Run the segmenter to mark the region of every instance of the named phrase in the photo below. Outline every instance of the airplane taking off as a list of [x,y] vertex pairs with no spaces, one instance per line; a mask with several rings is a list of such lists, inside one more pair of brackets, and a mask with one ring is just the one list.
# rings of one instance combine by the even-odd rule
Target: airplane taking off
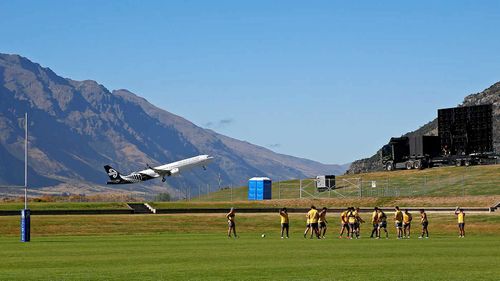
[[207,164],[213,160],[213,157],[206,155],[200,155],[194,157],[163,165],[155,167],[151,167],[147,165],[148,168],[144,170],[136,172],[132,172],[131,174],[125,176],[120,174],[117,170],[108,165],[104,166],[106,172],[111,179],[106,184],[128,184],[140,182],[160,177],[162,178],[162,182],[166,181],[165,177],[172,176],[178,174],[182,171],[184,171],[197,166],[202,166],[205,170]]

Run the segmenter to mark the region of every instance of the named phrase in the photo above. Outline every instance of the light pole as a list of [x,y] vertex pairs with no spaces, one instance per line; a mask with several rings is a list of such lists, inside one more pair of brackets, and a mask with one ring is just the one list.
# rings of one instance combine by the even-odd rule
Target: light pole
[[26,211],[27,207],[27,192],[28,180],[27,176],[28,158],[28,115],[29,114],[25,113],[25,186],[24,184],[25,190],[24,188],[25,193],[24,202],[25,200],[24,208]]
[[27,194],[28,182],[28,126],[28,115],[29,114],[25,113],[25,184],[24,188],[25,194],[24,203],[24,208],[21,212],[21,242],[30,242],[30,211],[28,208]]

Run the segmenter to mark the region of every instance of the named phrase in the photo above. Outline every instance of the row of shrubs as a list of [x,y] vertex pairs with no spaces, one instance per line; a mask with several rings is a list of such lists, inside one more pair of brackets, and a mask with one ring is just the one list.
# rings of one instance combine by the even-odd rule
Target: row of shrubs
[[[64,194],[59,195],[45,195],[37,197],[30,197],[28,202],[143,202],[147,201],[166,202],[171,201],[172,199],[169,193],[160,193],[150,197],[146,198],[139,196],[133,196],[129,194],[121,194],[107,193],[91,195],[79,194]],[[20,203],[24,202],[24,197],[21,196],[17,197],[8,197],[0,198],[0,202],[11,203]]]

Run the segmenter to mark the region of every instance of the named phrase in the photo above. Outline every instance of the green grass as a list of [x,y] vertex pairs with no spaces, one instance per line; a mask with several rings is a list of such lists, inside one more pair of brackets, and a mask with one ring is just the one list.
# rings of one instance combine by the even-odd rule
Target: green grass
[[[302,181],[303,190],[302,197],[311,198],[328,198],[361,197],[432,196],[439,196],[443,197],[454,196],[500,195],[500,165],[488,165],[484,166],[456,167],[439,167],[421,170],[401,170],[390,172],[378,172],[338,176],[336,181],[338,189],[331,192],[315,192],[314,180],[308,179]],[[247,200],[247,187],[236,187],[234,188],[221,190],[204,195],[202,189],[200,195],[192,201],[236,201]],[[272,189],[273,199],[291,199],[300,197],[299,180],[283,181],[279,182],[274,179]],[[376,182],[377,188],[371,188],[372,181]]]
[[[118,202],[29,202],[28,205],[29,209],[34,210],[72,210],[95,209],[127,209],[128,207],[126,203]],[[24,209],[24,203],[0,203],[0,210],[19,210]]]
[[[413,238],[408,240],[394,240],[394,229],[390,227],[391,239],[373,240],[367,238],[369,227],[364,224],[362,229],[364,236],[361,240],[336,239],[338,214],[329,214],[330,234],[326,240],[312,240],[302,238],[303,214],[291,214],[291,239],[280,240],[278,232],[278,216],[274,214],[237,214],[237,226],[240,233],[240,239],[229,239],[225,237],[226,223],[222,214],[201,215],[130,215],[96,216],[32,216],[32,243],[22,243],[18,241],[19,217],[0,217],[0,246],[2,250],[0,266],[0,280],[274,280],[400,280],[404,274],[404,280],[496,280],[500,273],[500,251],[500,215],[493,214],[479,215],[467,214],[467,236],[464,240],[456,237],[455,217],[451,215],[439,215],[430,213],[429,215],[431,239],[415,239],[418,226],[414,226]],[[259,237],[262,232],[267,234],[266,238]]]
[[13,239],[0,239],[2,247],[1,279],[6,280],[223,280],[402,280],[432,280],[496,280],[500,274],[500,253],[496,250],[500,245],[499,236],[479,236],[460,239],[453,237],[433,237],[427,240],[347,240],[329,239],[317,241],[296,237],[286,240],[281,240],[275,236],[262,239],[257,235],[244,235],[239,239],[229,239],[217,234],[163,234],[159,235],[144,235],[40,238],[28,244],[23,244]]

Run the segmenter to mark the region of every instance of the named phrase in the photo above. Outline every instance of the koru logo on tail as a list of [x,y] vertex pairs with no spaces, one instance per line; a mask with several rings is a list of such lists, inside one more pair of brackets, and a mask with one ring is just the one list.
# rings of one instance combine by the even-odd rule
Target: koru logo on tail
[[116,179],[118,177],[118,173],[117,171],[113,169],[109,169],[108,174],[109,176]]

